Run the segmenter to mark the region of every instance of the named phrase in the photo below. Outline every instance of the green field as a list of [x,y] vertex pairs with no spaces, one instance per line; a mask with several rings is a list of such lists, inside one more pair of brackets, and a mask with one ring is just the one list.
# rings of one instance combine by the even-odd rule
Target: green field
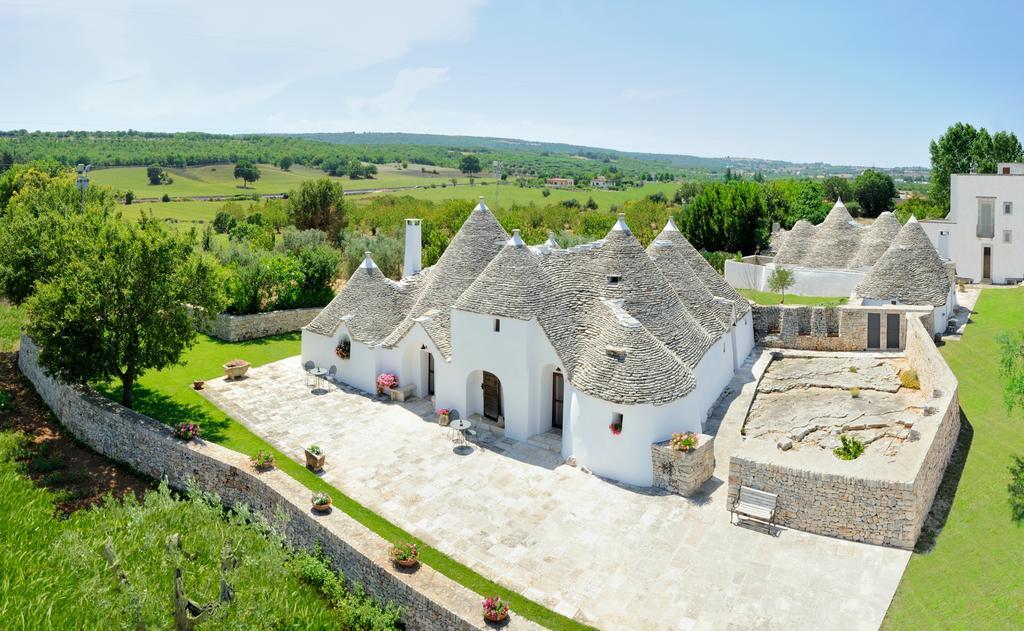
[[[790,294],[786,294],[785,299],[785,304],[794,305],[833,306],[847,303],[847,298],[829,297],[805,296]],[[760,305],[776,305],[781,303],[782,298],[781,294],[770,292],[765,292],[748,289],[738,289],[737,291],[746,298]]]
[[[138,381],[135,392],[135,409],[170,425],[185,421],[196,422],[202,426],[204,438],[250,456],[263,449],[273,452],[279,468],[312,490],[327,492],[332,496],[335,506],[387,540],[417,542],[422,561],[459,583],[482,595],[499,595],[510,604],[516,614],[527,617],[552,629],[584,629],[588,628],[496,584],[433,548],[417,540],[405,531],[349,498],[287,455],[275,450],[261,438],[211,404],[191,388],[192,380],[209,379],[222,375],[222,364],[236,357],[244,358],[255,366],[300,354],[300,334],[294,333],[237,343],[226,343],[200,334],[197,345],[185,354],[181,365],[147,373]],[[115,400],[120,400],[120,389],[113,386],[100,390]]]
[[[243,188],[242,181],[233,178],[233,164],[215,164],[184,169],[164,168],[174,181],[166,185],[149,185],[145,167],[121,167],[98,169],[92,172],[90,178],[93,183],[108,186],[121,191],[132,190],[138,198],[159,198],[166,194],[172,197],[184,197],[214,195],[280,194],[295,189],[305,180],[327,177],[323,171],[295,164],[286,172],[273,165],[260,164],[261,179]],[[348,177],[332,178],[341,182],[346,190],[355,190],[427,185],[431,183],[448,183],[451,177],[457,177],[461,183],[469,180],[456,170],[434,167],[425,167],[431,170],[438,169],[439,175],[421,173],[419,165],[409,165],[408,169],[399,169],[392,165],[378,165],[379,174],[374,178],[353,180]]]
[[[643,186],[622,191],[602,190],[574,190],[550,189],[549,197],[544,197],[543,189],[520,187],[512,183],[503,184],[498,190],[492,179],[485,183],[478,181],[476,185],[441,188],[428,188],[403,191],[395,193],[437,202],[449,199],[475,199],[483,195],[488,205],[493,209],[514,204],[526,205],[532,203],[539,205],[551,204],[570,199],[576,199],[582,204],[592,197],[602,210],[608,210],[612,204],[621,205],[630,200],[640,199],[659,192],[671,199],[679,187],[679,183],[650,183]],[[352,199],[357,203],[373,196],[357,196]]]
[[[932,550],[913,554],[883,626],[888,629],[1024,629],[1024,528],[1011,523],[1007,487],[1012,456],[1024,456],[1024,415],[1020,410],[1007,414],[1002,397],[1003,382],[999,373],[999,334],[1024,328],[1024,290],[984,289],[961,341],[947,342],[940,350],[957,377],[964,424],[960,441],[970,446],[948,518]],[[955,458],[943,487],[953,486],[959,464]]]

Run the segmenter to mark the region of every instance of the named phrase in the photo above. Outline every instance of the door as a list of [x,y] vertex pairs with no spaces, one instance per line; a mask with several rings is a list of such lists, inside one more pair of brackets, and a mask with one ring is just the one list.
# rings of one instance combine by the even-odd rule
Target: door
[[563,426],[563,409],[564,383],[563,374],[555,371],[552,375],[552,410],[551,423],[553,428],[561,429]]
[[427,353],[427,385],[428,395],[435,395],[435,370],[434,359],[432,353]]
[[886,349],[898,349],[900,345],[900,318],[899,314],[894,314],[890,313],[886,315],[886,324],[887,328],[886,333]]
[[876,349],[880,348],[880,325],[881,319],[879,313],[868,313],[867,345],[868,349]]
[[483,406],[484,416],[493,420],[497,420],[498,416],[502,415],[501,396],[501,385],[499,379],[491,373],[484,371],[482,379],[483,399]]
[[983,270],[982,281],[991,281],[991,246],[983,246]]

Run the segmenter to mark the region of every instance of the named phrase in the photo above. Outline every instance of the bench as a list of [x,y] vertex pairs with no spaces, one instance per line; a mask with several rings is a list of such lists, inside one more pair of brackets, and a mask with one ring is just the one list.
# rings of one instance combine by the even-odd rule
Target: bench
[[765,524],[770,534],[774,521],[778,495],[748,487],[740,486],[739,493],[731,511],[731,524],[734,516],[740,519],[747,519]]

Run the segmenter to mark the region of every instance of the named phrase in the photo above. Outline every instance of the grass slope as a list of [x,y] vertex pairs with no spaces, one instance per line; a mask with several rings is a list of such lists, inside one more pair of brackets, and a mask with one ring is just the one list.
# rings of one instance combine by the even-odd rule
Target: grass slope
[[[847,303],[847,298],[829,297],[805,296],[790,294],[786,294],[785,299],[785,304],[792,305],[835,306]],[[771,292],[765,292],[748,289],[738,289],[737,291],[746,298],[755,302],[761,305],[776,305],[781,303],[782,295]]]
[[8,352],[17,350],[19,343],[20,331],[25,319],[25,308],[22,306],[14,306],[0,300],[0,352]]
[[[293,459],[301,454],[284,454],[273,448],[261,438],[222,412],[190,387],[194,379],[210,379],[222,375],[222,364],[236,357],[243,358],[256,366],[299,354],[301,335],[295,333],[230,344],[201,335],[194,348],[187,352],[182,365],[148,373],[139,380],[135,393],[136,409],[169,425],[185,421],[197,422],[202,426],[204,438],[250,456],[263,448],[274,453],[279,468],[313,491],[324,491],[332,496],[335,506],[390,542],[411,541],[418,543],[422,561],[457,582],[482,595],[499,595],[509,603],[515,613],[553,629],[583,629],[588,628],[498,585],[426,544],[345,495]],[[117,388],[100,389],[111,398],[119,400],[120,394]]]
[[983,291],[970,324],[961,340],[949,342],[939,349],[959,379],[959,396],[969,444],[966,461],[946,523],[932,551],[913,554],[883,625],[884,629],[1024,629],[1024,528],[1011,524],[1007,490],[1012,455],[1024,456],[1024,417],[1019,410],[1007,415],[1002,396],[1003,383],[999,373],[1000,349],[997,338],[1001,333],[1020,329],[1024,324],[1024,290],[989,289]]

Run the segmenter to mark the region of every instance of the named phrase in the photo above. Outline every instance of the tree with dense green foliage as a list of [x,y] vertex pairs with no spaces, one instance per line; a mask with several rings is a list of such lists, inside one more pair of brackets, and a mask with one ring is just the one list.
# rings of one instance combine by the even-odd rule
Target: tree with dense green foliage
[[314,229],[324,231],[332,241],[337,241],[339,231],[346,225],[347,206],[341,184],[326,178],[304,181],[297,190],[289,192],[288,200],[289,214],[292,224],[301,229]]
[[459,166],[461,173],[472,174],[479,173],[481,170],[481,163],[479,157],[473,154],[462,156]]
[[893,212],[895,216],[901,223],[905,223],[912,215],[918,219],[928,219],[943,218],[946,214],[946,210],[933,202],[929,199],[914,195],[898,204]]
[[853,188],[849,179],[839,176],[831,176],[822,183],[825,199],[833,203],[841,199],[848,201],[852,200],[854,196]]
[[124,205],[131,205],[135,199],[135,195],[133,191],[129,190],[124,192]]
[[1024,148],[1014,132],[1010,132],[1000,131],[993,134],[992,139],[993,163],[1017,162],[1024,162]]
[[251,161],[245,160],[241,160],[235,164],[233,173],[235,179],[243,179],[243,188],[245,188],[248,183],[257,181],[261,176],[260,170]]
[[[193,246],[181,237],[167,233],[157,221],[145,217],[136,224],[114,218],[101,222],[88,245],[80,247],[76,257],[64,256],[60,266],[49,277],[36,284],[34,294],[28,299],[29,333],[41,347],[40,362],[50,373],[77,384],[119,378],[122,391],[121,403],[131,408],[135,381],[147,370],[159,369],[179,361],[182,353],[194,343],[198,313],[217,314],[223,302],[223,283],[213,261],[193,253]],[[69,235],[68,240],[83,240],[86,234]],[[198,308],[195,314],[188,305]]]
[[766,244],[771,226],[771,218],[766,211],[765,197],[760,185],[754,182],[735,181],[707,183],[699,193],[682,208],[680,228],[697,249],[752,253]]
[[994,173],[998,162],[1015,162],[1024,160],[1024,149],[1014,133],[1001,131],[991,136],[985,128],[975,129],[972,125],[958,122],[949,127],[939,139],[930,142],[931,167],[931,200],[943,209],[949,210],[950,176],[954,174],[977,173]]
[[854,180],[854,190],[857,201],[860,205],[862,214],[868,217],[877,217],[880,213],[892,210],[898,194],[892,177],[886,173],[868,168]]
[[781,294],[780,303],[784,304],[786,290],[790,288],[795,282],[794,272],[784,267],[777,266],[768,277],[768,287],[770,291]]
[[294,163],[293,157],[288,156],[284,156],[279,160],[278,165],[280,169],[284,171],[288,171]]
[[148,180],[151,185],[159,185],[164,183],[165,174],[163,168],[156,164],[152,164],[147,167],[147,176]]
[[791,192],[792,196],[790,200],[786,223],[790,226],[800,220],[805,220],[816,225],[824,219],[830,209],[829,203],[825,202],[826,193],[822,185],[812,180],[803,180],[797,184]]
[[237,220],[224,210],[220,210],[216,214],[212,224],[215,231],[219,234],[224,234],[229,232],[236,224]]

